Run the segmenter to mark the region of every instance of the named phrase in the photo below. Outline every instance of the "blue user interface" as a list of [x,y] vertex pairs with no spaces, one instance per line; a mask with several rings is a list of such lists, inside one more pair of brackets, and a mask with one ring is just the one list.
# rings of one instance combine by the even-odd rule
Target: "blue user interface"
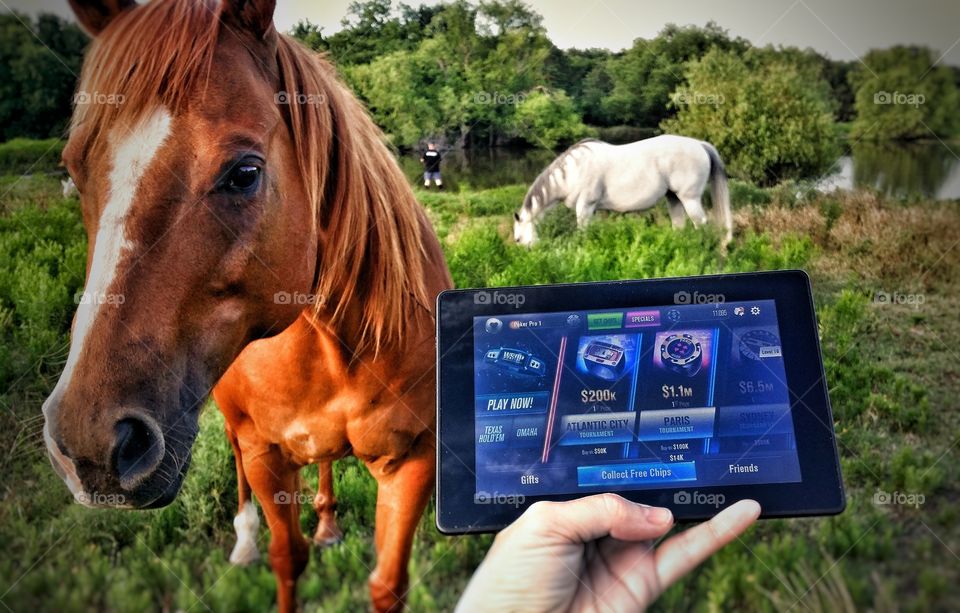
[[475,428],[477,495],[504,494],[540,495],[613,490],[797,482],[801,480],[775,304],[772,299],[751,302],[695,304],[624,309],[474,317]]

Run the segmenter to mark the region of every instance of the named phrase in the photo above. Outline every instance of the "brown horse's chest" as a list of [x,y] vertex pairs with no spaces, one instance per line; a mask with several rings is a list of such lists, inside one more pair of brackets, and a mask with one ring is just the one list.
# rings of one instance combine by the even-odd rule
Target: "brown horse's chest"
[[[349,368],[328,352],[316,350],[317,346],[285,343],[278,336],[276,341],[260,341],[244,352],[220,385],[232,386],[238,393],[231,394],[248,420],[247,427],[239,429],[240,438],[253,446],[277,445],[293,463],[302,465],[337,459],[351,453],[369,463],[382,459],[387,462],[404,458],[416,440],[434,428],[434,379],[430,370],[433,362],[432,347],[425,343],[431,355],[396,357],[380,363],[360,364]],[[421,368],[405,369],[404,364],[422,364]]]

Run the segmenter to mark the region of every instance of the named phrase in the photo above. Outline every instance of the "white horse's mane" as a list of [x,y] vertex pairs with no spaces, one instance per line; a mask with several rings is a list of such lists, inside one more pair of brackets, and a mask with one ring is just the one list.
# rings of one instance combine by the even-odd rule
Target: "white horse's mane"
[[532,200],[534,196],[539,196],[540,200],[540,206],[546,204],[549,197],[550,181],[555,172],[559,172],[562,176],[566,176],[566,162],[573,152],[587,144],[592,143],[600,143],[604,142],[594,138],[588,138],[580,141],[571,146],[559,156],[539,174],[529,189],[524,199],[522,208],[528,212],[533,214],[532,205]]

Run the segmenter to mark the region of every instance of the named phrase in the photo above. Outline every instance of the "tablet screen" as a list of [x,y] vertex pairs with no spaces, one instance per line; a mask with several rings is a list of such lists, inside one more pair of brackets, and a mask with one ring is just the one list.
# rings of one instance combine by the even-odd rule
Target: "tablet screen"
[[596,491],[797,482],[801,479],[775,304],[773,300],[711,304],[685,304],[654,307],[486,316],[473,318],[476,499],[493,496],[587,493]]

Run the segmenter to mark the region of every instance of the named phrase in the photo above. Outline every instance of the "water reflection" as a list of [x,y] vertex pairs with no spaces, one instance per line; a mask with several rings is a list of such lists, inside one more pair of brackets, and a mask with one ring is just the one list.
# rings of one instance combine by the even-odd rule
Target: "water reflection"
[[892,197],[920,197],[944,200],[960,198],[960,162],[954,152],[960,149],[939,143],[858,143],[853,145],[849,154],[839,160],[835,172],[821,181],[818,187],[825,191],[839,188],[868,187]]

